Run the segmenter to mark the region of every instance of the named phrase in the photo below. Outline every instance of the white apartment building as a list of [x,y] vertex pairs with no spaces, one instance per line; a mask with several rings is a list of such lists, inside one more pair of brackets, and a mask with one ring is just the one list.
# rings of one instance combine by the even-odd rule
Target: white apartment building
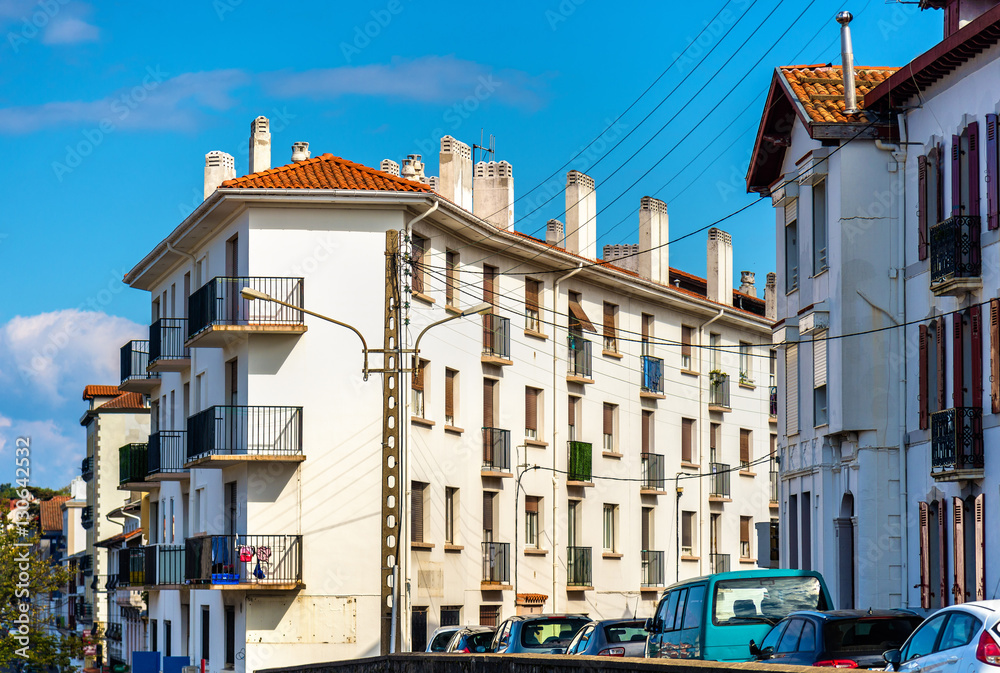
[[[416,154],[400,165],[386,160],[382,172],[325,153],[310,159],[307,143],[295,143],[291,164],[271,168],[267,119],[252,123],[250,150],[254,174],[235,179],[232,156],[214,152],[206,157],[205,201],[126,275],[127,284],[152,294],[150,341],[126,344],[121,387],[151,395],[151,434],[136,469],[122,474],[122,488],[150,492],[144,585],[149,592],[149,649],[206,661],[206,671],[239,670],[378,654],[380,626],[382,385],[377,374],[365,379],[359,338],[350,331],[276,304],[240,298],[245,286],[354,326],[374,349],[384,327],[386,232],[397,232],[404,248],[404,347],[411,348],[423,328],[485,301],[488,314],[459,318],[425,333],[412,377],[407,375],[402,450],[401,594],[403,648],[420,648],[430,631],[441,623],[493,623],[518,611],[577,611],[596,616],[650,615],[659,590],[675,579],[772,563],[770,545],[760,548],[755,530],[771,531],[771,321],[748,276],[742,292],[732,289],[732,240],[724,231],[709,231],[707,280],[669,268],[667,205],[646,197],[640,205],[638,273],[596,262],[596,193],[592,178],[574,171],[566,179],[567,223],[550,222],[546,241],[513,230],[513,168],[505,162],[473,165],[469,147],[450,137],[442,138],[441,177],[427,177]],[[372,352],[369,367],[383,365]]]

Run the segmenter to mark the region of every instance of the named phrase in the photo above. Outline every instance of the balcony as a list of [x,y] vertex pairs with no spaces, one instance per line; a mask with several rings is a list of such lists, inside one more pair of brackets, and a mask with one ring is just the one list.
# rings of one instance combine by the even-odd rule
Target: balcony
[[578,441],[568,441],[568,459],[567,478],[568,486],[577,486],[592,485],[592,444]]
[[729,375],[716,370],[710,373],[709,378],[709,397],[708,404],[710,412],[726,412],[731,411],[730,400],[730,379]]
[[250,287],[282,301],[302,307],[303,295],[303,278],[245,277],[216,277],[194,292],[189,298],[187,346],[210,347],[222,347],[239,338],[252,334],[269,334],[298,335],[306,332],[302,310],[291,309],[268,301],[249,301],[239,294],[244,287]]
[[147,481],[183,480],[189,476],[188,470],[184,466],[187,456],[187,435],[186,431],[171,430],[154,433],[149,436],[147,459]]
[[159,375],[148,373],[147,368],[149,361],[149,348],[150,342],[146,340],[131,340],[120,348],[120,390],[147,394],[160,385]]
[[[87,554],[79,558],[78,569],[85,574],[92,574],[93,566],[93,555]],[[89,507],[84,510],[93,508]]]
[[568,339],[568,366],[567,381],[574,383],[593,383],[592,360],[592,343],[579,336],[571,334]]
[[646,355],[640,356],[642,380],[641,387],[641,396],[645,397],[662,398],[664,392],[663,379],[663,359]]
[[148,370],[152,372],[170,371],[175,372],[186,371],[190,366],[190,350],[183,345],[188,335],[188,320],[184,318],[162,318],[157,320],[150,326],[149,353],[149,361]]
[[930,227],[930,266],[931,276],[930,289],[937,296],[960,296],[982,288],[980,239],[981,221],[980,216],[955,216]]
[[730,554],[709,553],[710,571],[712,574],[726,572],[730,572]]
[[93,611],[93,605],[82,601],[77,601],[75,604],[75,618],[81,622],[92,623],[94,618]]
[[484,475],[488,474],[492,476],[511,476],[510,471],[510,430],[483,427],[483,456],[482,471]]
[[641,550],[641,586],[643,589],[650,588],[656,588],[664,586],[665,578],[664,555],[664,551],[657,551]]
[[211,535],[185,539],[184,577],[187,583],[206,589],[243,589],[293,590],[300,587],[302,579],[301,535]]
[[92,456],[88,456],[81,460],[81,477],[86,481],[90,481],[93,477],[94,459]]
[[731,500],[730,489],[730,467],[728,464],[714,463],[710,463],[709,492],[709,499],[717,501],[726,502]]
[[253,406],[214,406],[187,418],[187,467],[212,465],[218,468],[243,462],[261,461],[284,462],[300,462],[304,460],[302,452],[302,407]]
[[185,547],[181,545],[158,544],[124,549],[119,551],[119,564],[118,587],[181,586],[185,584],[184,570],[185,566]]
[[119,488],[125,490],[145,490],[149,487],[146,482],[148,445],[144,443],[130,443],[119,448]]
[[567,546],[567,585],[570,590],[592,589],[592,549],[589,547]]
[[147,579],[147,559],[149,547],[131,547],[118,550],[118,568],[117,587],[141,587],[149,583]]
[[510,354],[510,320],[495,314],[483,314],[483,348],[481,360],[486,364],[504,366],[513,364]]
[[769,501],[771,507],[777,507],[779,500],[779,472],[775,470],[771,470],[769,473],[770,481],[770,492]]
[[982,412],[981,408],[962,407],[931,413],[931,451],[932,477],[938,481],[955,481],[973,479],[982,479],[984,475],[984,454]]
[[481,588],[498,590],[509,587],[510,578],[509,573],[509,543],[482,542],[482,553],[483,567]]
[[777,386],[770,386],[769,391],[769,422],[776,422],[777,417],[778,403]]
[[659,454],[641,453],[642,479],[639,493],[648,494],[657,494],[665,491],[665,457]]
[[94,523],[94,513],[93,506],[89,505],[83,508],[81,515],[81,526],[85,529],[89,529],[93,527]]

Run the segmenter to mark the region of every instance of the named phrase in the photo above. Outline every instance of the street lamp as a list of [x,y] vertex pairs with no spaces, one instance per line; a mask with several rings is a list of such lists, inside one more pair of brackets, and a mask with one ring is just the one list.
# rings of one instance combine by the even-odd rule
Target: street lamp
[[[425,327],[418,335],[413,348],[413,356],[415,360],[419,352],[419,347],[420,341],[424,334],[430,329],[434,327],[456,319],[476,314],[484,314],[488,313],[492,310],[493,305],[487,302],[483,302],[474,306],[468,308],[456,314],[430,324]],[[416,363],[414,360],[412,369],[416,370]]]

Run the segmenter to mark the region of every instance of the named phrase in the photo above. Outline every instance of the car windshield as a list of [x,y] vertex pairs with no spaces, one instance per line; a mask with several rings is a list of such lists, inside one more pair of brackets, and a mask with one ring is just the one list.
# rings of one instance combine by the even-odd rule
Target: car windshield
[[482,653],[487,651],[490,647],[493,636],[493,632],[487,631],[470,634],[466,637],[465,646],[471,653]]
[[805,576],[801,577],[773,577],[747,578],[718,581],[715,586],[715,598],[713,602],[713,624],[718,625],[735,625],[753,623],[776,623],[795,610],[822,610],[826,607],[819,580],[815,577]]
[[604,625],[604,632],[606,641],[611,644],[615,644],[631,642],[645,641],[648,635],[644,628],[644,622],[637,621],[616,624]]
[[826,650],[831,653],[849,653],[862,650],[880,652],[892,649],[899,649],[908,637],[922,622],[922,618],[914,617],[880,617],[838,620],[826,624],[824,631]]
[[521,645],[526,648],[543,648],[566,647],[581,628],[590,621],[584,618],[560,618],[558,619],[538,620],[525,623],[521,631]]

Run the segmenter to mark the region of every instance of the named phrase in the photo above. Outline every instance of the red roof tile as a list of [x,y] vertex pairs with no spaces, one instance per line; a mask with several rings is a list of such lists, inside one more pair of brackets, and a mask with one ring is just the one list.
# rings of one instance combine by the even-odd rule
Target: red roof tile
[[71,499],[69,495],[61,495],[42,502],[39,504],[40,510],[41,528],[43,532],[54,531],[61,531],[63,521],[61,504]]
[[144,402],[143,395],[133,392],[119,393],[114,399],[99,406],[96,410],[128,409],[137,410],[149,410]]
[[96,397],[114,397],[119,395],[120,393],[118,386],[114,385],[86,385],[83,394],[83,400],[90,400]]
[[223,182],[220,188],[248,189],[318,189],[363,190],[406,192],[432,192],[431,188],[427,185],[393,176],[387,173],[326,153],[304,161],[296,162]]
[[[780,70],[790,88],[803,106],[810,119],[817,123],[867,123],[871,120],[862,112],[849,115],[844,114],[845,104],[844,100],[843,69],[839,66],[814,65],[804,66],[781,66]],[[864,95],[896,72],[899,68],[855,66],[855,86],[859,108],[864,108]]]

